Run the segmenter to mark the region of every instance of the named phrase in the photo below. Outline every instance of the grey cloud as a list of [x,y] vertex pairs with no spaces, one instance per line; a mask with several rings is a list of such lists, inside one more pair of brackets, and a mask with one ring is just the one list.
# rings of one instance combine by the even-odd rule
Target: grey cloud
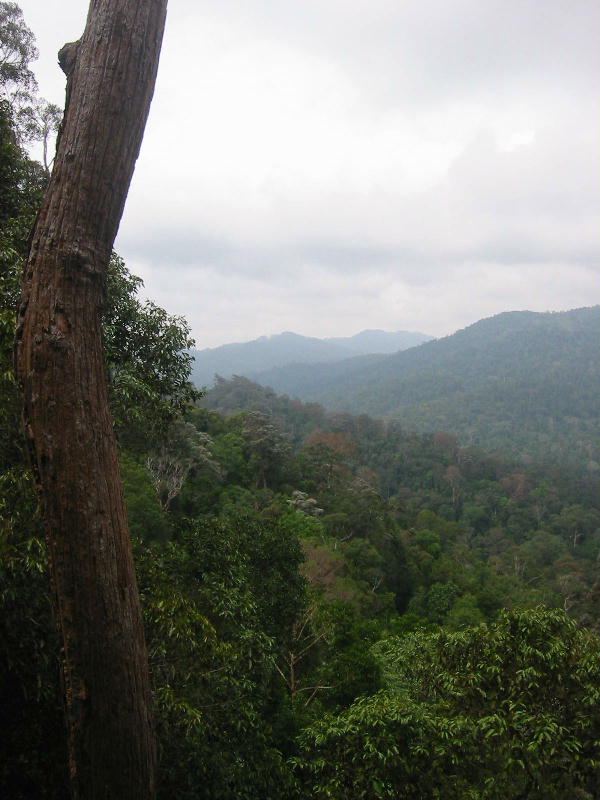
[[440,270],[435,281],[408,284],[392,272],[353,275],[353,281],[340,281],[336,274],[323,270],[317,273],[300,274],[291,286],[265,278],[229,277],[216,270],[198,269],[183,276],[133,263],[133,267],[145,277],[152,297],[159,295],[163,304],[173,313],[183,314],[191,323],[199,346],[214,346],[224,342],[246,340],[262,335],[291,330],[307,335],[349,335],[365,328],[420,329],[434,335],[444,335],[484,317],[510,309],[557,310],[588,304],[597,283],[584,271],[569,264],[507,265],[476,263]]
[[[273,30],[280,39],[298,46],[314,48],[328,57],[335,56],[359,79],[365,80],[376,93],[395,87],[397,98],[419,103],[436,98],[479,90],[490,96],[497,90],[524,80],[527,84],[544,82],[572,91],[572,79],[589,88],[597,86],[596,74],[600,59],[597,38],[600,8],[596,0],[576,0],[568,5],[562,0],[525,0],[509,3],[504,0],[428,0],[416,3],[393,0],[372,0],[367,7],[363,0],[348,0],[342,3],[329,0],[309,0],[301,4],[283,4],[273,0],[256,0],[244,4],[245,21],[259,30]],[[226,15],[239,14],[239,3],[219,3],[219,13]]]
[[[153,112],[116,248],[145,279],[149,296],[172,312],[187,315],[202,346],[289,329],[312,335],[345,335],[366,327],[416,328],[439,336],[484,316],[513,308],[554,309],[597,302],[600,258],[598,172],[600,50],[597,39],[600,5],[596,0],[421,0],[305,0],[300,4],[269,0],[209,0],[173,2]],[[24,0],[41,23],[50,5]],[[59,30],[48,61],[55,70],[55,53],[65,39]],[[59,28],[78,3],[67,0]],[[511,144],[510,138],[531,135],[531,144]],[[50,14],[40,44],[57,21]],[[429,155],[439,165],[430,170]]]
[[[255,241],[236,231],[234,218],[227,236],[212,235],[199,213],[194,211],[176,226],[159,222],[140,231],[130,224],[122,239],[125,248],[134,256],[158,264],[176,264],[185,268],[212,267],[226,274],[290,280],[306,265],[337,272],[341,278],[369,270],[393,270],[410,282],[421,283],[435,279],[439,271],[447,272],[449,265],[469,262],[533,264],[562,261],[597,269],[600,259],[597,223],[599,210],[593,170],[588,167],[599,159],[590,135],[567,130],[554,135],[542,133],[533,144],[510,152],[499,151],[491,134],[483,133],[475,137],[439,184],[423,192],[406,195],[396,193],[392,187],[375,198],[348,195],[338,207],[326,199],[309,197],[313,205],[294,204],[291,227],[281,238],[281,209],[274,209],[266,227],[273,229],[273,238]],[[314,231],[317,220],[323,233]]]

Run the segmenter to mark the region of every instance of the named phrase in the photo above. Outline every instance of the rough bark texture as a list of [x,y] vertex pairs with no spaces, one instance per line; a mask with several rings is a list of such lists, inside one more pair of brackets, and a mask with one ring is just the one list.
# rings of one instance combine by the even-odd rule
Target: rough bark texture
[[80,40],[61,49],[60,63],[67,76],[67,101],[52,176],[34,228],[24,278],[17,333],[17,370],[24,394],[24,414],[47,527],[49,562],[57,621],[63,637],[64,679],[72,793],[77,799],[146,800],[154,795],[155,750],[146,649],[108,401],[101,332],[106,269],[139,150],[155,81],[168,0],[91,0],[85,31]]

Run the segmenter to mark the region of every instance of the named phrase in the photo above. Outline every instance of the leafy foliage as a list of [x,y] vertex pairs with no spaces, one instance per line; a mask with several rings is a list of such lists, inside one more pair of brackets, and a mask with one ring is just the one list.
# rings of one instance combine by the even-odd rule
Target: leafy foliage
[[308,728],[301,736],[305,758],[298,761],[305,774],[306,785],[312,797],[347,798],[478,798],[489,800],[526,797],[535,800],[551,796],[557,798],[592,797],[598,765],[598,710],[600,669],[598,639],[580,629],[561,611],[536,610],[504,612],[497,623],[475,627],[460,633],[417,634],[386,640],[375,648],[383,663],[388,691],[360,701],[338,717],[327,717]]
[[111,409],[117,429],[123,432],[127,426],[130,443],[140,444],[146,439],[163,433],[168,427],[200,394],[188,380],[192,358],[187,349],[193,345],[188,325],[182,318],[174,317],[149,301],[142,303],[136,296],[142,284],[141,279],[130,274],[122,259],[113,254],[109,267],[107,287],[107,301],[103,324],[104,343],[109,372]]
[[38,54],[33,33],[24,22],[22,11],[17,3],[4,1],[0,3],[0,89],[4,98],[8,99],[17,106],[25,99],[31,99],[37,87],[36,79],[29,65],[31,61],[36,59]]
[[51,800],[67,799],[67,755],[59,683],[59,661],[58,638],[52,623],[50,598],[45,566],[45,552],[35,494],[28,471],[16,465],[9,469],[0,469],[0,642],[0,730],[0,794],[15,800],[28,800],[32,797]]
[[297,570],[300,554],[298,544],[274,524],[237,520],[228,522],[196,524],[160,551],[143,548],[138,554],[142,597],[146,616],[151,666],[158,708],[162,761],[161,795],[195,799],[200,786],[204,797],[217,799],[283,797],[292,780],[274,738],[272,713],[282,701],[272,665],[285,641],[286,630],[303,603],[302,582]]

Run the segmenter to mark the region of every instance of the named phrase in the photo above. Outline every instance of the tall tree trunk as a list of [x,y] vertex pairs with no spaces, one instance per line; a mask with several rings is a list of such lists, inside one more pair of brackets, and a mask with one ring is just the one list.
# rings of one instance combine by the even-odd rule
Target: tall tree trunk
[[168,0],[91,0],[83,38],[62,48],[58,59],[67,76],[66,107],[52,175],[33,230],[23,283],[17,334],[17,372],[23,389],[25,424],[39,485],[47,532],[49,563],[57,622],[63,637],[64,685],[73,797],[80,799],[145,800],[154,796],[155,751],[147,657],[114,438],[108,407],[101,329],[106,270],[141,142],[155,81]]

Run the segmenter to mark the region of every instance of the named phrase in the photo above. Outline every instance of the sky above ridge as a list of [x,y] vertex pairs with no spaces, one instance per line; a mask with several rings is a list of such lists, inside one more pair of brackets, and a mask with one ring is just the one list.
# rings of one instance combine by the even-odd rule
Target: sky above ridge
[[[600,4],[595,0],[326,0],[286,3],[279,0],[171,0],[153,108],[115,247],[132,271],[144,278],[146,295],[172,313],[186,316],[200,349],[288,330],[311,336],[346,336],[366,328],[416,330],[440,337],[497,312],[512,310],[561,310],[600,303],[600,147]],[[59,47],[81,36],[88,0],[20,0],[26,22],[36,35],[40,57],[33,65],[44,98],[63,105],[65,79],[55,62]]]

